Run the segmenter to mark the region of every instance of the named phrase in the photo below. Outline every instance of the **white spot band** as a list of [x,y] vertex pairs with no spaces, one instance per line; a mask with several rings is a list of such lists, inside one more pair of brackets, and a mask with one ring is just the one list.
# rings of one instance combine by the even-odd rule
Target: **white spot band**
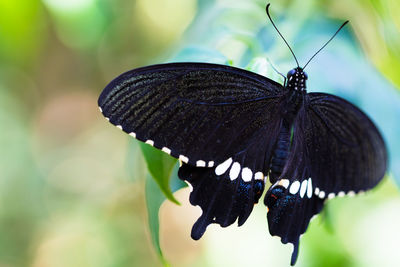
[[250,182],[252,178],[253,173],[252,172],[249,168],[246,167],[242,169],[242,178],[244,182]]
[[228,159],[222,163],[218,165],[215,169],[216,176],[217,175],[221,175],[225,173],[231,165],[233,160],[231,159],[233,158],[230,158]]
[[180,155],[179,157],[179,161],[180,160],[185,163],[188,163],[189,159],[185,156],[184,155]]
[[238,162],[234,162],[229,173],[229,176],[231,180],[235,180],[238,176],[240,172],[241,168],[240,164]]
[[206,162],[202,160],[198,160],[196,163],[196,166],[199,167],[205,167],[206,166]]
[[296,194],[298,191],[300,187],[300,182],[296,180],[296,181],[293,182],[290,187],[289,192],[292,194]]

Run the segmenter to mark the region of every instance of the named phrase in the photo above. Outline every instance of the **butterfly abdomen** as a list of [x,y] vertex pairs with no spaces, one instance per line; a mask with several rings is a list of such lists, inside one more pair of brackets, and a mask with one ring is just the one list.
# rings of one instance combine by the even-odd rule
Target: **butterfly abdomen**
[[295,118],[304,98],[305,90],[301,91],[290,90],[287,96],[286,101],[284,108],[282,124],[277,141],[274,148],[271,160],[270,167],[270,171],[269,175],[270,181],[273,185],[277,181],[281,174],[284,166],[287,160],[289,154],[290,144],[290,139],[292,126]]
[[270,178],[270,182],[273,184],[277,181],[282,171],[287,159],[289,153],[290,139],[290,129],[289,125],[286,124],[288,123],[283,123],[282,127],[279,134],[275,147],[271,161],[269,177]]

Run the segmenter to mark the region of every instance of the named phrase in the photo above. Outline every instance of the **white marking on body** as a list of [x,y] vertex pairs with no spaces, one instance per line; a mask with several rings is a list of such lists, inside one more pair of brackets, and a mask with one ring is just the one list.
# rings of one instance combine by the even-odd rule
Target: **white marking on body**
[[300,193],[300,197],[303,198],[306,192],[307,188],[307,180],[303,180],[301,184]]
[[320,190],[317,186],[315,189],[315,193],[314,191],[315,195],[317,195],[318,197]]
[[251,170],[252,169],[250,169],[246,167],[242,169],[242,175],[241,173],[242,179],[245,182],[250,182],[252,178],[253,174]]
[[311,176],[308,180],[307,189],[307,197],[310,198],[312,197],[313,191],[312,185],[312,181]]
[[154,141],[149,139],[149,141],[148,139],[145,143],[150,145],[153,146],[154,146]]
[[318,197],[322,199],[325,198],[325,192],[324,191],[320,191]]
[[264,178],[264,174],[261,172],[256,172],[254,176],[255,176],[255,180],[263,180]]
[[338,197],[344,197],[345,196],[345,192],[344,191],[341,191],[338,193]]
[[188,163],[189,159],[185,156],[183,155],[179,155],[179,160],[180,160],[185,163]]
[[215,169],[216,176],[217,175],[221,175],[225,173],[231,165],[233,160],[231,159],[233,158],[230,158],[228,159],[222,163],[218,165]]
[[121,130],[123,130],[122,126],[121,125],[117,125],[116,127]]
[[214,161],[209,161],[208,163],[208,167],[213,167],[214,165]]
[[135,138],[136,138],[136,133],[132,132],[130,133],[129,134],[129,135]]
[[102,108],[100,107],[98,107],[101,113],[102,113]]
[[196,166],[199,167],[205,167],[206,166],[206,162],[202,160],[198,160],[196,163]]
[[287,189],[290,183],[291,182],[287,179],[281,179],[278,184],[281,186],[282,186],[286,189]]
[[351,196],[349,197],[355,196],[355,192],[354,191],[350,191],[346,194],[349,196]]
[[237,178],[239,174],[241,169],[241,165],[237,162],[234,162],[232,165],[231,170],[230,168],[229,176],[232,181],[236,179]]
[[169,154],[171,154],[171,150],[169,148],[165,147],[164,146],[161,150],[166,153]]
[[289,192],[292,194],[296,194],[298,191],[300,187],[300,182],[296,180],[296,181],[293,182],[290,187]]
[[335,193],[329,193],[328,195],[328,199],[333,199],[335,197]]

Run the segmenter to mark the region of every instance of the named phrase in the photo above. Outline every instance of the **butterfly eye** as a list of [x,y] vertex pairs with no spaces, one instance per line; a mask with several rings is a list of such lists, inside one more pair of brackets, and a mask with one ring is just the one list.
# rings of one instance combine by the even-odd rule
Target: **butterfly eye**
[[297,70],[293,69],[291,70],[287,73],[287,77],[293,76],[296,72],[296,71]]

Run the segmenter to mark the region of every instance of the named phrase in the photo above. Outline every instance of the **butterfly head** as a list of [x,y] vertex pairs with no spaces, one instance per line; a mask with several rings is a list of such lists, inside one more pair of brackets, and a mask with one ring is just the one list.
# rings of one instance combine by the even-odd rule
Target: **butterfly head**
[[297,67],[288,72],[287,75],[287,85],[286,83],[287,88],[297,91],[305,91],[306,89],[306,80],[308,79],[308,75],[303,70],[303,68]]

